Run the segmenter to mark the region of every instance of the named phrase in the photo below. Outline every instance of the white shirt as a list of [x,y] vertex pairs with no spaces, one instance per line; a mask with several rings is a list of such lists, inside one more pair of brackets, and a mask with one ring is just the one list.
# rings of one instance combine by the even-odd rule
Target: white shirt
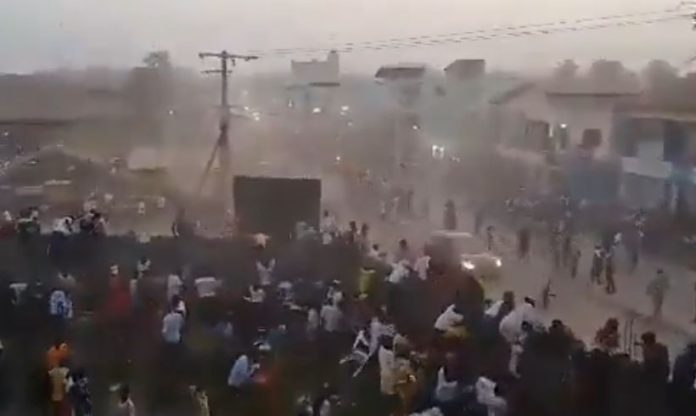
[[227,381],[228,386],[235,387],[240,387],[250,382],[253,374],[254,369],[247,355],[241,355],[235,362],[229,373]]
[[167,298],[170,302],[175,295],[181,295],[181,291],[183,287],[183,283],[181,279],[178,275],[174,274],[170,274],[167,279]]
[[196,279],[194,283],[196,287],[199,298],[213,297],[216,296],[216,293],[219,286],[219,283],[215,277],[209,276],[211,277],[203,277]]
[[395,361],[394,352],[385,348],[383,346],[379,348],[378,357],[380,372],[380,389],[383,395],[395,395],[395,385],[396,381],[395,374]]
[[372,345],[371,340],[368,339],[366,330],[360,330],[357,335],[352,347],[353,352],[360,354],[363,354],[368,356],[372,355],[373,351],[371,345]]
[[72,234],[72,227],[73,221],[71,217],[65,217],[55,220],[53,226],[53,231],[61,234],[65,236]]
[[521,327],[523,322],[528,322],[534,326],[537,327],[543,326],[543,322],[533,306],[530,303],[525,302],[518,306],[504,318],[500,321],[499,330],[500,334],[511,344],[517,342],[521,334]]
[[454,305],[450,305],[437,319],[434,325],[434,328],[440,331],[446,332],[454,328],[460,324],[464,318],[461,314],[457,313],[454,309]]
[[272,284],[272,274],[275,267],[275,259],[273,259],[269,262],[268,266],[264,266],[261,262],[256,261],[257,274],[258,272],[259,283],[263,286],[268,286]]
[[409,272],[408,268],[406,267],[404,263],[400,262],[394,265],[392,271],[387,279],[388,282],[394,284],[399,284],[402,280],[408,276]]
[[174,308],[174,312],[176,312],[180,314],[184,317],[186,317],[187,313],[187,308],[185,302],[182,300],[180,300]]
[[317,310],[313,308],[308,311],[307,318],[307,328],[308,332],[314,332],[319,329],[320,321],[319,314]]
[[445,367],[441,367],[438,372],[437,377],[437,384],[435,390],[435,399],[439,402],[446,402],[451,401],[456,399],[460,390],[459,385],[457,381],[447,381],[445,377],[444,368]]
[[327,294],[327,298],[332,304],[336,305],[340,303],[343,299],[344,297],[343,292],[339,289],[338,289],[331,287],[328,292]]
[[165,315],[162,321],[162,335],[164,339],[167,343],[176,344],[181,342],[181,332],[183,328],[184,324],[184,320],[183,316],[179,313],[175,312],[170,312],[166,315]]
[[328,332],[337,332],[340,328],[341,321],[343,316],[343,314],[339,308],[332,304],[322,306],[320,315],[324,330]]
[[391,324],[385,324],[375,317],[371,320],[370,327],[370,344],[371,354],[377,351],[378,345],[379,347],[379,342],[382,337],[394,337],[396,333],[395,325]]
[[507,407],[506,399],[496,396],[495,391],[496,384],[492,381],[484,377],[480,377],[477,381],[475,386],[476,390],[477,401],[481,404],[486,406],[488,410],[488,416],[502,416],[506,413]]
[[498,314],[503,304],[503,300],[499,300],[495,302],[487,309],[486,308],[485,314],[489,317],[496,317]]
[[263,303],[265,300],[266,294],[264,289],[260,287],[256,290],[253,286],[249,288],[249,296],[248,300],[253,303]]
[[414,264],[414,268],[417,273],[419,278],[424,281],[428,279],[428,273],[429,263],[432,257],[425,255],[418,258]]
[[336,233],[338,229],[337,223],[335,218],[333,216],[329,215],[330,216],[324,216],[321,221],[320,226],[320,231],[323,233]]

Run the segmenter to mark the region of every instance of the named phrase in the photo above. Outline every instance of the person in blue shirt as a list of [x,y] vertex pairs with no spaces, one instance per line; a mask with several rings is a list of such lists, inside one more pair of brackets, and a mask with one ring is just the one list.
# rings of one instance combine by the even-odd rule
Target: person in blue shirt
[[237,358],[228,375],[227,382],[228,386],[236,389],[240,389],[252,383],[253,381],[253,375],[258,368],[258,364],[255,364],[248,354],[243,353]]

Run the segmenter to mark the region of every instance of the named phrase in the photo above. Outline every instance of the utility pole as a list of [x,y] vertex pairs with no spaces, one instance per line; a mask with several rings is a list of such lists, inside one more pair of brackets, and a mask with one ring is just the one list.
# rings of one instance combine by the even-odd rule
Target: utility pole
[[198,193],[201,192],[216,156],[221,170],[221,175],[218,192],[216,194],[223,197],[225,209],[229,200],[224,196],[229,194],[231,187],[227,185],[231,178],[230,161],[231,158],[228,134],[230,118],[230,108],[228,98],[228,77],[233,71],[228,68],[236,66],[237,60],[248,61],[259,59],[257,56],[232,54],[224,50],[218,53],[210,52],[203,52],[199,53],[199,59],[210,58],[215,58],[220,60],[220,69],[214,70],[205,70],[204,73],[221,74],[221,96],[220,113],[219,136],[205,169],[198,188]]

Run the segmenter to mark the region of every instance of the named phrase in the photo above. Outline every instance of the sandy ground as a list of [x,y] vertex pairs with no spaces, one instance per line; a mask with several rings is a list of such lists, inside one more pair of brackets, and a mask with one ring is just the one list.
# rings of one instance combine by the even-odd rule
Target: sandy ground
[[[548,310],[542,312],[547,323],[556,318],[563,320],[583,340],[591,346],[596,332],[610,316],[617,318],[621,324],[622,344],[638,358],[641,350],[634,345],[644,331],[654,331],[660,340],[669,347],[672,359],[690,340],[696,340],[696,326],[692,322],[695,301],[694,284],[696,277],[692,272],[678,265],[655,259],[642,258],[637,270],[629,276],[623,253],[617,254],[617,273],[616,280],[618,293],[608,296],[601,287],[590,285],[589,272],[593,243],[585,238],[582,242],[582,257],[577,278],[573,280],[567,270],[553,270],[550,257],[543,236],[534,236],[529,260],[517,260],[515,233],[496,223],[497,252],[504,260],[504,272],[501,281],[486,283],[486,296],[492,299],[498,299],[504,290],[514,290],[519,300],[525,296],[540,299],[543,287],[551,279],[553,296]],[[374,239],[387,250],[392,250],[399,238],[408,238],[414,248],[420,248],[432,230],[440,228],[441,219],[421,220],[396,223],[373,223]],[[671,288],[666,297],[664,307],[664,317],[659,320],[651,319],[651,304],[645,293],[645,287],[658,268],[663,268],[671,277]],[[466,231],[473,230],[469,213],[459,213],[460,229]]]

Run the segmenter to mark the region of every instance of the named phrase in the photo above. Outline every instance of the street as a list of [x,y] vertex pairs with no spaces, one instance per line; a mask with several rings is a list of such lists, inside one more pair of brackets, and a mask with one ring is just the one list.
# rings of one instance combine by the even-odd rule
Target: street
[[[696,339],[696,324],[692,323],[695,299],[693,272],[679,265],[667,263],[658,259],[643,257],[636,271],[630,275],[622,246],[617,250],[615,279],[618,293],[611,295],[606,294],[603,287],[591,285],[589,277],[590,265],[594,242],[585,236],[579,236],[582,253],[577,278],[572,280],[567,269],[553,270],[546,236],[533,235],[530,259],[518,260],[516,250],[516,232],[489,218],[495,227],[496,251],[504,260],[504,272],[501,282],[484,282],[487,297],[497,301],[505,290],[514,290],[518,302],[527,296],[537,300],[539,305],[542,291],[550,277],[552,296],[548,310],[543,311],[543,317],[549,324],[552,319],[560,319],[575,331],[575,335],[588,345],[592,345],[596,331],[612,316],[619,320],[623,337],[626,323],[633,320],[633,331],[632,340],[621,340],[621,345],[628,347],[640,340],[640,335],[646,331],[653,331],[662,342],[669,347],[672,359],[691,340]],[[399,238],[407,238],[414,249],[420,250],[432,230],[439,229],[440,220],[432,217],[430,221],[422,220],[375,224],[375,237],[384,250],[391,251]],[[662,268],[670,277],[671,288],[666,295],[663,310],[663,318],[657,321],[651,318],[652,306],[645,292],[646,286],[658,268]],[[471,213],[459,211],[459,229],[463,231],[473,230]],[[632,352],[637,358],[640,353],[639,347],[632,345]]]

